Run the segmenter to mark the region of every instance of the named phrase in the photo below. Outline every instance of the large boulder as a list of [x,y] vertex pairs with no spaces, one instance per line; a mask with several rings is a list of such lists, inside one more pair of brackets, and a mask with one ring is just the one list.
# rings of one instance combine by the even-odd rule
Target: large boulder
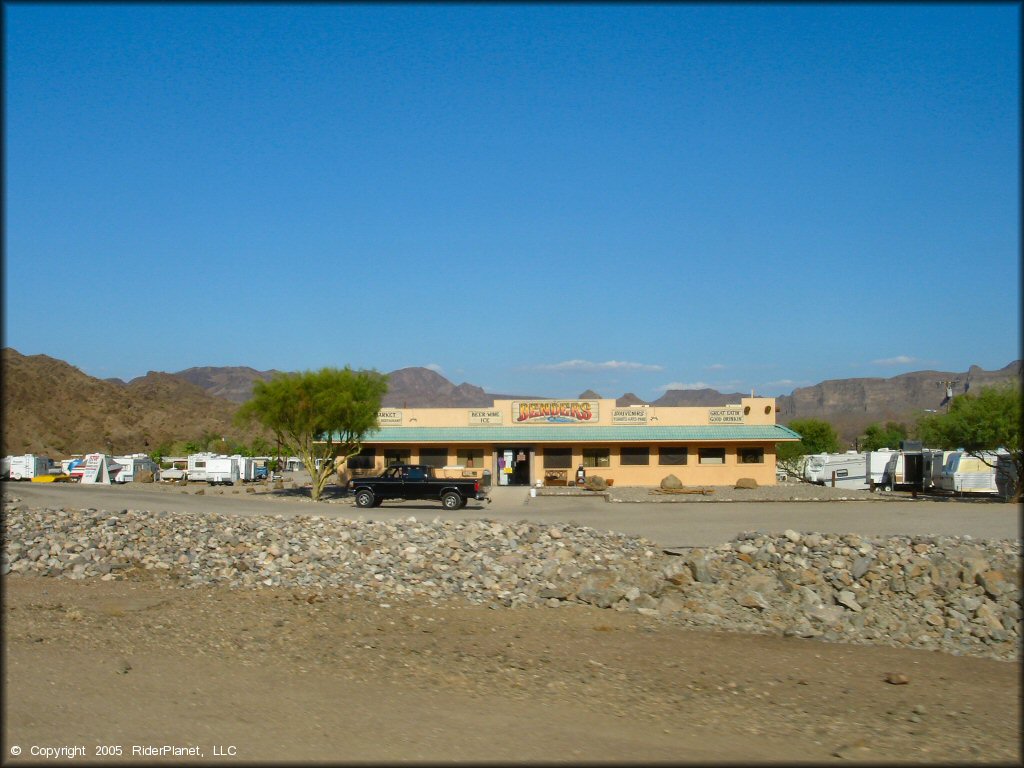
[[135,477],[135,482],[146,483],[154,483],[154,475],[152,471],[148,470],[140,470]]
[[678,490],[683,488],[683,485],[679,478],[672,474],[670,474],[661,480],[660,487],[665,490]]
[[607,487],[607,483],[603,477],[596,475],[591,475],[586,477],[585,484],[586,489],[593,491],[604,491]]
[[755,489],[759,486],[755,478],[739,478],[736,482],[734,487],[737,489]]

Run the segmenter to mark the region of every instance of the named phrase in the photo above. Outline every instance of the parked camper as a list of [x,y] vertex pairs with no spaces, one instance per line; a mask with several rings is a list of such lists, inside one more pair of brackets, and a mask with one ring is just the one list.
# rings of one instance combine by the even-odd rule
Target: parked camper
[[210,452],[203,452],[188,455],[187,476],[188,481],[205,481],[207,478],[207,462],[212,458],[218,457],[218,454]]
[[958,451],[946,450],[933,450],[925,449],[923,453],[924,455],[923,468],[923,486],[925,490],[941,489],[941,476],[949,457]]
[[239,481],[239,467],[234,457],[216,456],[207,459],[205,469],[206,482],[212,485],[220,484],[227,485],[232,485]]
[[870,451],[865,453],[865,473],[871,490],[882,485],[885,476],[886,468],[894,453],[893,449],[886,448],[875,451]]
[[971,493],[996,493],[998,489],[996,483],[996,465],[999,455],[995,452],[985,452],[977,456],[962,452],[954,452],[948,459],[940,479],[942,490],[950,491],[956,494]]
[[238,467],[239,480],[242,482],[250,482],[256,479],[256,460],[252,457],[237,455],[230,457],[234,459]]
[[135,481],[138,474],[143,471],[148,471],[152,473],[154,480],[158,479],[159,473],[159,466],[148,456],[144,454],[131,454],[133,455],[115,457],[115,461],[123,467],[118,473],[115,481],[121,483],[131,482]]
[[917,444],[911,447],[903,447],[892,454],[886,468],[881,486],[885,490],[892,490],[897,489],[919,491],[924,490],[924,449]]
[[867,476],[867,457],[865,453],[851,451],[844,453],[814,455],[808,458],[807,468],[806,472],[811,482],[828,486],[852,489],[869,489],[869,482]]
[[26,454],[7,457],[4,477],[14,480],[30,480],[35,477],[50,474],[51,461],[48,457],[39,455]]
[[825,458],[828,454],[820,453],[822,454],[810,454],[804,457],[802,471],[802,475],[805,481],[812,483],[818,483],[822,482]]

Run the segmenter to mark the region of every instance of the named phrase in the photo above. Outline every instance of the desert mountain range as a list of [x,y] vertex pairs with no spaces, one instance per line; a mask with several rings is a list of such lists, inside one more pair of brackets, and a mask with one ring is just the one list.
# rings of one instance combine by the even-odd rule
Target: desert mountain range
[[[259,433],[237,429],[231,421],[235,411],[250,395],[254,381],[270,379],[277,371],[260,371],[246,367],[197,367],[174,373],[151,372],[127,382],[117,379],[98,379],[61,360],[42,355],[25,356],[10,348],[2,349],[3,386],[3,454],[42,453],[55,458],[95,451],[118,453],[151,450],[162,444],[213,434],[249,441]],[[954,395],[1002,384],[1021,385],[1022,364],[1019,359],[996,371],[987,371],[973,365],[965,372],[919,371],[888,378],[832,379],[777,398],[779,423],[787,424],[796,419],[815,418],[829,421],[844,440],[851,441],[873,422],[898,421],[911,424],[926,410],[940,409],[946,391],[941,382],[954,381]],[[494,394],[466,382],[456,385],[434,371],[413,366],[389,373],[389,390],[382,404],[391,407],[489,407],[495,398],[544,398],[543,394]],[[649,404],[655,406],[713,406],[739,402],[744,393],[721,393],[713,389],[671,390]],[[647,402],[629,392],[615,399],[620,406]],[[589,389],[578,396],[582,399],[602,397]]]

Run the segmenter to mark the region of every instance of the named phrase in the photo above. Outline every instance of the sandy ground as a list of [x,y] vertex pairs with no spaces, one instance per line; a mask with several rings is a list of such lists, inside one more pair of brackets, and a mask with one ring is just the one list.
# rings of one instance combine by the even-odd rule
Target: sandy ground
[[[881,646],[830,644],[814,640],[685,630],[649,617],[584,606],[497,610],[456,603],[440,605],[368,601],[340,591],[176,589],[150,571],[121,583],[4,576],[4,764],[51,762],[44,750],[81,750],[87,762],[123,761],[180,764],[222,762],[615,762],[975,762],[1020,764],[1020,664]],[[145,749],[166,747],[195,753],[146,756]]]

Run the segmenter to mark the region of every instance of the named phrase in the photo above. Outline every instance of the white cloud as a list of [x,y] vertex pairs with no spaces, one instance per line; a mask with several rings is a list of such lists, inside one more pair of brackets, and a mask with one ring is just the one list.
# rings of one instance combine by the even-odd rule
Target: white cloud
[[705,367],[705,370],[723,370],[727,367],[723,364],[719,363],[715,363]]
[[900,355],[892,358],[878,359],[871,361],[871,364],[882,366],[894,366],[905,365],[919,362],[919,359],[911,356],[904,355]]
[[538,365],[534,367],[538,370],[559,371],[596,371],[619,370],[659,371],[664,368],[659,365],[646,364],[634,362],[618,361],[595,362],[577,359],[557,363]]
[[683,390],[691,390],[713,388],[707,383],[702,381],[685,383],[681,382],[673,382],[656,387],[656,391]]
[[424,366],[422,366],[426,368],[440,374],[444,371],[441,365],[435,363],[431,363]]

